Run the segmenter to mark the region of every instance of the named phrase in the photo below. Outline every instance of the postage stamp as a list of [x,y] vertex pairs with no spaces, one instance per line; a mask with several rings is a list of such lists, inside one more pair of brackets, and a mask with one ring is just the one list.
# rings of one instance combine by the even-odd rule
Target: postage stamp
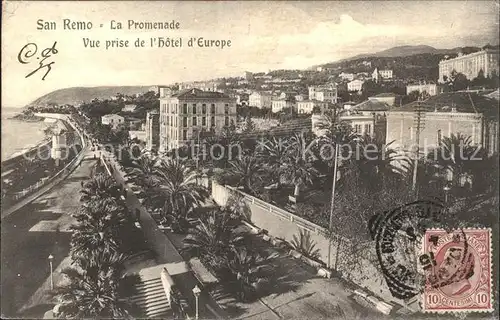
[[426,230],[423,242],[423,253],[419,259],[425,274],[425,285],[422,297],[422,308],[424,312],[489,312],[493,311],[491,251],[491,228],[479,229],[467,228],[450,232],[440,229],[434,229]]

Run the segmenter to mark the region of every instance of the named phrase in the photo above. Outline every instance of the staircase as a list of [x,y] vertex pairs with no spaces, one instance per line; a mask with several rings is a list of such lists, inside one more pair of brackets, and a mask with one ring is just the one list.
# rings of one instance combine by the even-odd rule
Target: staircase
[[166,295],[161,280],[159,273],[157,277],[146,279],[142,278],[140,282],[134,286],[133,292],[130,298],[131,303],[135,304],[139,311],[144,317],[149,319],[154,318],[172,318],[172,312],[171,307]]

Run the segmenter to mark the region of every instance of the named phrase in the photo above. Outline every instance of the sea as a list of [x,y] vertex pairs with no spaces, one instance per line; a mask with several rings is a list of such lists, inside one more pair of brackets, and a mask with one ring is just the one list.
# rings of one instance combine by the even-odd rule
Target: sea
[[1,112],[1,160],[3,161],[25,150],[35,146],[39,143],[44,140],[45,136],[43,130],[52,124],[41,121],[37,122],[28,122],[19,120],[11,119],[14,115],[21,112],[21,108],[6,108],[2,107]]

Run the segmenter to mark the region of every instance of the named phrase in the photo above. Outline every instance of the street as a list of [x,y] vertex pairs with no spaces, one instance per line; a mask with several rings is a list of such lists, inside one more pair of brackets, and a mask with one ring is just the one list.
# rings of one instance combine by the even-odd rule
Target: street
[[[71,234],[67,231],[74,220],[70,215],[79,205],[81,181],[88,179],[91,173],[91,169],[96,161],[92,159],[82,161],[84,162],[64,180],[47,193],[3,219],[1,225],[2,246],[1,255],[2,262],[1,283],[1,311],[2,317],[11,317],[16,316],[18,310],[32,297],[39,287],[46,283],[50,273],[48,255],[53,254],[54,280],[56,285],[59,277],[58,268],[69,252]],[[43,295],[37,297],[32,301],[34,305],[46,299]]]

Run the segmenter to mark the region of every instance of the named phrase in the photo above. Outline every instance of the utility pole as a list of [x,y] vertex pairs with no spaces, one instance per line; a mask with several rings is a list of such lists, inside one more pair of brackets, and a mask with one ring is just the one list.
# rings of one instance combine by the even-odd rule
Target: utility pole
[[420,151],[419,145],[420,139],[420,131],[424,129],[425,110],[419,99],[417,106],[415,110],[414,119],[413,123],[416,130],[415,135],[416,149],[414,157],[414,166],[413,175],[412,188],[416,196],[418,196],[417,183],[417,177],[418,163]]
[[329,230],[330,234],[329,236],[328,257],[328,268],[331,268],[331,253],[332,239],[332,235],[331,231],[333,227],[333,220],[334,202],[336,185],[337,177],[338,157],[339,151],[339,143],[336,143],[335,145],[334,166],[333,170],[334,170],[333,174],[332,191],[331,204],[329,220]]

